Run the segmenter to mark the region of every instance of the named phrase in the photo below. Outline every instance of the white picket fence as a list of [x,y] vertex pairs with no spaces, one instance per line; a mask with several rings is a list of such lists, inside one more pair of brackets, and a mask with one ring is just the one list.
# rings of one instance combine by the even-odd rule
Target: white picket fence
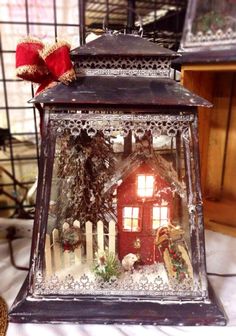
[[[85,246],[81,245],[72,252],[70,251],[63,251],[62,246],[59,239],[59,233],[58,229],[54,229],[51,235],[47,234],[45,244],[45,257],[46,275],[49,276],[56,272],[76,264],[80,264],[82,261],[88,264],[92,264],[94,260],[95,253],[94,248],[95,244],[97,246],[97,250],[102,251],[106,248],[108,248],[109,252],[115,253],[116,247],[116,227],[115,222],[112,220],[109,222],[108,233],[104,233],[104,224],[101,220],[97,222],[97,227],[95,233],[93,230],[93,223],[89,221],[86,222],[85,227],[85,231],[84,236]],[[80,221],[75,220],[73,224],[76,227],[80,227]],[[67,228],[69,224],[65,223],[64,222],[63,229]],[[96,244],[93,243],[95,239]],[[105,239],[107,243],[106,246]]]

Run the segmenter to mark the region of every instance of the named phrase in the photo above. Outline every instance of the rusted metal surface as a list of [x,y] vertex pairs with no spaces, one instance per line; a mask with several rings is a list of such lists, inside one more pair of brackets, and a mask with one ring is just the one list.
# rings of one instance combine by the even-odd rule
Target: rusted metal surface
[[105,34],[95,40],[90,42],[85,45],[75,49],[71,51],[71,57],[74,62],[78,56],[100,55],[100,56],[104,55],[108,56],[109,55],[138,56],[162,56],[177,57],[178,53],[161,47],[156,44],[149,41],[138,36],[130,35],[129,34],[125,35],[121,34],[117,35]]
[[10,312],[10,321],[18,323],[69,323],[110,324],[114,324],[165,325],[194,326],[213,325],[224,326],[227,320],[220,302],[217,299],[210,285],[209,288],[209,301],[205,302],[192,301],[184,303],[174,302],[170,301],[163,304],[163,302],[143,302],[137,301],[131,298],[126,298],[124,303],[116,298],[110,297],[105,300],[92,300],[85,297],[77,300],[72,297],[65,296],[64,298],[53,297],[49,297],[45,300],[39,298],[26,299],[27,289],[27,280],[21,290]]
[[185,89],[173,80],[169,79],[157,79],[137,77],[130,78],[108,77],[97,77],[90,76],[86,77],[81,77],[67,86],[61,83],[30,100],[31,103],[42,103],[54,105],[57,104],[89,104],[119,106],[129,105],[170,106],[200,106],[209,107],[213,106],[209,102]]

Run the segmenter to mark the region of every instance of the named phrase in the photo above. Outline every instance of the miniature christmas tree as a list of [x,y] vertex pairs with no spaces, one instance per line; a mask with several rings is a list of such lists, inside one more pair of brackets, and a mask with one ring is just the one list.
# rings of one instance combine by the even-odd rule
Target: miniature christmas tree
[[82,230],[87,220],[95,224],[98,220],[102,220],[106,227],[108,220],[109,214],[113,214],[114,210],[112,205],[113,197],[111,192],[103,193],[105,184],[110,180],[114,170],[114,158],[111,145],[102,134],[98,133],[93,137],[89,137],[86,132],[82,131],[80,135],[76,136],[65,136],[61,143],[61,147],[58,158],[58,176],[60,180],[58,206],[57,212],[59,221],[66,219],[69,223],[76,219],[80,221]]

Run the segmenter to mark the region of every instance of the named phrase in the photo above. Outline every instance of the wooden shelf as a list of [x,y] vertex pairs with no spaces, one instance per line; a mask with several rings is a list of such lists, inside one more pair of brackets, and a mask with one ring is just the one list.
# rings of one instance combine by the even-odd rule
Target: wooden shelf
[[236,78],[235,74],[236,70],[236,63],[221,63],[217,64],[195,64],[183,65],[181,69],[181,76],[182,84],[193,92],[205,98],[213,103],[213,108],[209,109],[203,108],[199,108],[199,140],[201,160],[201,174],[202,188],[205,201],[204,203],[205,221],[207,227],[220,232],[230,234],[236,237]]

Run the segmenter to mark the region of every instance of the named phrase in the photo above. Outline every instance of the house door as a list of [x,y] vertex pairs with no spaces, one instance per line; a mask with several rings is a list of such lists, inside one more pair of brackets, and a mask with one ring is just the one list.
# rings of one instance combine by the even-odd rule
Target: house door
[[138,256],[142,264],[150,264],[160,260],[159,252],[155,244],[156,232],[160,226],[167,225],[168,221],[168,207],[166,206],[153,205],[153,203],[145,203],[124,206],[118,210],[119,223],[122,223],[119,229],[119,256],[121,261],[125,255],[132,253]]

